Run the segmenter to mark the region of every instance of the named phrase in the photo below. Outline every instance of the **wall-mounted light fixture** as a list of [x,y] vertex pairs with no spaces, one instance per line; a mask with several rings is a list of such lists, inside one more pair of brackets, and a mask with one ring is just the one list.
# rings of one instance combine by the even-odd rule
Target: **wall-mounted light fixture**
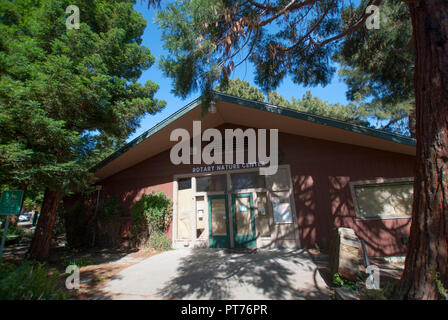
[[213,114],[216,113],[217,109],[216,108],[216,103],[213,99],[210,103],[209,110],[209,112]]

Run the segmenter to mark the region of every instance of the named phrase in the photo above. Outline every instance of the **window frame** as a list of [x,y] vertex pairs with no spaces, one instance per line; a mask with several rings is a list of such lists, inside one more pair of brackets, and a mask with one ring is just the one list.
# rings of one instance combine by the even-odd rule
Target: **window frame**
[[394,184],[398,184],[406,182],[409,183],[413,183],[414,179],[413,177],[406,177],[402,178],[380,178],[372,180],[368,180],[350,181],[349,186],[354,208],[355,212],[355,220],[378,220],[401,219],[408,219],[412,217],[411,215],[389,216],[375,216],[363,217],[360,212],[359,205],[355,189],[358,186],[368,185],[373,186],[371,185]]

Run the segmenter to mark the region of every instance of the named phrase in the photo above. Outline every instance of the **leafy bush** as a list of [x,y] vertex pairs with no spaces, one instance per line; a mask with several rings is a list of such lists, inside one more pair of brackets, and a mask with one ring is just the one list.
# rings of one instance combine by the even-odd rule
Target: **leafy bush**
[[93,263],[90,257],[81,257],[83,258],[73,259],[64,259],[62,262],[62,266],[65,267],[69,266],[70,265],[75,265],[81,268],[81,267],[93,264]]
[[[8,227],[7,234],[8,235],[16,235],[20,237],[24,235],[25,232],[24,231],[23,227],[19,226],[20,225],[15,225],[11,223],[10,223]],[[4,229],[5,228],[1,228],[1,235],[3,235]]]
[[358,283],[358,282],[351,281],[343,278],[337,273],[336,272],[333,276],[333,284],[339,287],[344,287],[349,289],[353,291],[359,291],[360,287]]
[[[23,238],[26,234],[24,230],[21,226],[10,223],[8,227],[7,234],[7,236],[15,236],[19,237],[15,240],[18,241],[19,241],[23,239]],[[0,236],[3,236],[4,230],[4,228],[0,228]]]
[[96,211],[97,203],[97,193],[92,193],[80,197],[74,198],[64,209],[64,218],[68,245],[72,248],[87,248],[96,246],[99,247],[112,248],[120,245],[121,214],[123,209],[121,202],[115,196],[106,194],[104,195],[104,199],[98,204],[98,208]]
[[96,238],[95,245],[99,247],[113,248],[119,246],[121,238],[120,233],[122,220],[121,219],[123,208],[121,203],[117,197],[111,195],[107,195],[104,201],[99,205],[96,216]]
[[52,272],[43,264],[24,261],[18,265],[8,264],[0,265],[0,300],[44,300],[65,299],[65,296],[62,290],[57,288],[57,286],[59,275],[57,272]]
[[[152,191],[150,193],[142,196],[140,200],[136,202],[132,210],[133,225],[132,230],[132,242],[137,246],[143,243],[154,241],[157,246],[167,247],[161,243],[169,242],[163,234],[163,232],[168,227],[172,214],[172,201],[164,193],[160,192],[156,193]],[[162,234],[165,239],[164,241],[162,238]]]
[[335,273],[333,276],[333,284],[337,286],[338,287],[342,287],[344,283],[343,279],[341,277],[338,273]]
[[160,232],[155,232],[151,235],[150,239],[149,244],[150,242],[150,247],[153,248],[158,251],[166,251],[171,250],[171,245],[169,241],[166,237],[164,233]]
[[171,200],[165,194],[161,192],[155,193],[152,190],[150,193],[142,196],[140,200],[136,202],[136,203],[132,209],[132,217],[135,225],[143,225],[147,224],[155,231],[164,231],[168,225],[170,221],[172,212],[172,204]]
[[111,220],[119,218],[121,215],[122,210],[123,212],[123,207],[119,200],[114,196],[112,196],[108,195],[104,201],[100,204],[97,213],[97,217],[98,221],[104,222],[111,221]]
[[432,270],[431,273],[436,283],[438,290],[439,294],[444,298],[442,299],[448,300],[448,289],[445,288],[439,277],[440,277],[440,273],[434,270]]

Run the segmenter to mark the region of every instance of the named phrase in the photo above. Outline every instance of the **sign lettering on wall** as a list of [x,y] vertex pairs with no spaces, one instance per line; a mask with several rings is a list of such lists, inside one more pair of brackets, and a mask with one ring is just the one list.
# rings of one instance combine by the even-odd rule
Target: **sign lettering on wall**
[[257,162],[253,163],[233,164],[222,164],[210,165],[194,167],[192,169],[192,173],[201,173],[207,172],[226,171],[231,170],[244,169],[255,168],[264,167],[266,164],[262,162]]

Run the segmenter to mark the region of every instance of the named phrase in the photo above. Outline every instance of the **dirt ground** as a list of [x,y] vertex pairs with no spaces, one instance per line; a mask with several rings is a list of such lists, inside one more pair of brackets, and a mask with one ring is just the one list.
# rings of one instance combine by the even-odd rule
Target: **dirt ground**
[[[57,271],[60,275],[60,282],[58,286],[65,294],[68,299],[82,300],[104,298],[101,289],[106,285],[108,281],[122,270],[160,252],[149,248],[137,250],[138,249],[98,249],[96,248],[81,250],[70,249],[66,247],[64,237],[59,237],[53,240],[49,259],[47,263],[51,271]],[[5,247],[3,255],[3,263],[18,263],[25,259],[32,238],[28,236],[23,238],[20,242],[8,242]],[[67,276],[64,272],[69,264],[76,264],[80,266],[80,286],[79,290],[70,290],[66,289],[65,283]],[[24,226],[27,233],[32,233],[35,228],[25,224]]]
[[143,249],[129,254],[118,260],[113,260],[99,264],[88,265],[80,268],[80,286],[79,290],[74,291],[71,297],[72,299],[81,300],[85,300],[104,299],[104,295],[102,289],[110,279],[117,275],[119,272],[128,267],[158,253],[157,251],[148,249]]

